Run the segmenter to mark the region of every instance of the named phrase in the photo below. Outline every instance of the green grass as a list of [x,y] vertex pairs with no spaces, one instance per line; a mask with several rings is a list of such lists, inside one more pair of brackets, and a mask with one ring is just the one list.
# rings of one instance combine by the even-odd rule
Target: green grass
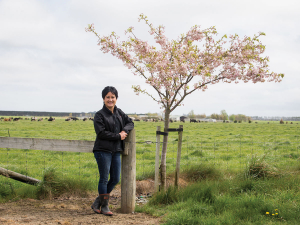
[[[183,123],[183,138],[181,160],[181,167],[182,171],[204,164],[208,164],[221,171],[226,171],[228,175],[244,171],[251,159],[256,156],[264,156],[266,163],[279,170],[292,170],[299,167],[300,129],[298,124],[280,124],[276,122],[259,122],[256,123]],[[47,168],[53,168],[63,177],[91,182],[96,190],[98,180],[98,170],[93,154],[89,153],[57,152],[32,150],[6,149],[0,148],[0,166],[41,180]],[[56,121],[51,122],[44,120],[40,122],[25,120],[6,122],[0,120],[0,136],[55,139],[80,140],[95,140],[95,133],[92,121],[64,121],[64,118],[56,118]],[[154,176],[156,137],[156,127],[160,126],[163,131],[163,122],[135,122],[136,135],[137,167],[137,179],[143,179]],[[176,166],[178,136],[177,132],[170,132],[167,156],[167,172],[173,173]],[[0,177],[0,182],[8,183],[16,188],[25,186],[19,182],[10,180],[4,177]],[[171,123],[170,128],[178,128],[180,123]]]
[[[286,124],[259,122],[258,124],[252,123],[229,123],[231,124],[223,123],[187,123],[183,124],[184,128],[183,137],[182,156],[181,167],[186,167],[205,162],[209,162],[222,169],[237,171],[242,170],[253,155],[267,155],[268,160],[273,160],[277,165],[282,167],[293,166],[297,161],[300,145],[300,130],[298,124]],[[95,161],[91,154],[81,153],[53,152],[43,151],[4,149],[0,150],[1,157],[0,164],[4,167],[12,168],[19,171],[41,177],[43,170],[50,166],[60,169],[62,173],[69,173],[83,176],[97,177],[97,171]],[[32,122],[27,120],[23,120],[15,122],[0,122],[0,136],[8,136],[8,130],[11,137],[22,137],[56,139],[88,140],[93,141],[95,138],[94,130],[92,121],[72,121],[66,122],[63,118],[58,118],[53,122],[44,121],[38,122]],[[154,166],[156,140],[155,133],[157,125],[163,127],[163,123],[143,122],[135,122],[137,145],[137,177],[141,179],[152,173]],[[169,171],[173,170],[176,164],[177,144],[178,136],[176,132],[169,133],[168,156],[168,167]],[[180,123],[171,123],[169,127],[178,127]],[[145,141],[152,141],[152,144],[145,143]]]
[[94,186],[88,181],[79,180],[68,177],[64,177],[60,174],[53,168],[49,168],[44,172],[43,177],[40,183],[36,185],[32,185],[14,186],[12,182],[6,182],[0,183],[0,202],[5,202],[12,199],[30,198],[39,199],[51,199],[55,197],[58,197],[62,195],[69,196],[79,196],[83,197],[87,196],[87,194],[93,190]]
[[[300,180],[300,139],[300,130],[298,124],[279,124],[279,122],[260,122],[256,123],[216,123],[184,124],[180,177],[190,182],[189,187],[176,189],[172,187],[153,196],[148,204],[137,207],[137,211],[142,211],[157,216],[164,216],[164,224],[298,224],[300,219],[300,196],[299,192]],[[28,185],[0,176],[0,203],[11,199],[28,198],[49,198],[61,195],[78,195],[85,196],[87,192],[92,190],[96,191],[99,177],[96,163],[92,153],[57,152],[46,151],[11,149],[0,149],[0,166],[41,180],[41,184],[37,186]],[[23,120],[16,122],[8,122],[0,121],[0,136],[78,140],[95,140],[95,135],[92,121],[65,122],[63,118],[57,118],[55,122],[42,121],[38,122]],[[163,123],[136,122],[137,179],[145,179],[149,177],[154,177],[156,127],[160,125],[163,130]],[[167,158],[167,171],[171,176],[175,171],[177,150],[178,135],[175,131],[169,134]],[[171,123],[170,128],[177,128],[180,123]]]
[[232,179],[204,180],[191,184],[185,188],[177,189],[173,187],[168,188],[165,192],[159,192],[152,197],[148,204],[136,207],[138,212],[145,212],[155,216],[164,216],[163,219],[164,224],[217,224],[284,224],[298,224],[300,219],[300,196],[299,191],[300,179],[298,173],[297,177],[291,174],[284,176],[275,178],[257,179],[246,178],[242,176],[237,176]]

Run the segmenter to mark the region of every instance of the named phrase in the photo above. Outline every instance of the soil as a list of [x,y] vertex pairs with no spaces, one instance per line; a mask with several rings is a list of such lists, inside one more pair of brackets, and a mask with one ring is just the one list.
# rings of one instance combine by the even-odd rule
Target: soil
[[[106,216],[102,214],[97,214],[92,211],[91,206],[96,196],[95,193],[85,198],[73,196],[66,196],[48,200],[24,199],[16,201],[11,201],[6,203],[0,204],[0,224],[59,224],[63,225],[84,224],[110,224],[114,225],[137,224],[143,225],[144,224],[158,224],[162,223],[162,218],[154,217],[144,213],[139,213],[135,212],[130,214],[124,214],[120,213],[121,201],[121,195],[120,186],[116,186],[116,187],[111,194],[110,203],[110,210],[115,214],[112,216]],[[137,181],[137,187],[136,191],[137,195],[137,204],[142,204],[147,201],[147,196],[151,196],[154,190],[154,181],[149,179],[150,180]],[[180,184],[185,186],[185,181],[181,181]],[[143,198],[138,198],[138,196],[143,196]]]
[[40,200],[28,199],[2,204],[0,206],[0,224],[60,224],[64,225],[83,224],[112,224],[116,225],[123,224],[159,224],[160,218],[156,218],[146,214],[142,213],[122,214],[118,212],[120,207],[119,198],[113,198],[110,202],[110,208],[114,215],[112,216],[106,216],[102,214],[96,214],[90,207],[94,199],[90,198],[81,198],[73,199],[68,199]]

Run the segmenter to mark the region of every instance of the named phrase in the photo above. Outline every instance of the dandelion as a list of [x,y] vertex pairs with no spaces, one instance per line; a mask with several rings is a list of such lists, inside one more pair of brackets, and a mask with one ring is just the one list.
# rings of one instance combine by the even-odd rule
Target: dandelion
[[278,215],[278,213],[275,213],[275,215]]
[[275,214],[272,214],[273,217]]
[[266,212],[267,215],[269,215],[269,212]]

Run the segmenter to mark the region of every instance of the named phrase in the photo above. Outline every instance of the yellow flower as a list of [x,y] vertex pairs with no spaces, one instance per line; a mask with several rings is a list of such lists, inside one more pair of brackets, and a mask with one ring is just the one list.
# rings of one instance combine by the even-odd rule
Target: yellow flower
[[275,214],[272,214],[273,217]]
[[277,215],[278,215],[278,213],[274,213]]
[[269,213],[270,212],[266,212],[267,216]]

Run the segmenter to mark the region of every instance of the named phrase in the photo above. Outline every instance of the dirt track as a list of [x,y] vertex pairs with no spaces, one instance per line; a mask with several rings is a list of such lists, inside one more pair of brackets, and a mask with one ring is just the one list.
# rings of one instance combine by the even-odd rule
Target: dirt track
[[72,224],[125,224],[159,224],[159,219],[142,213],[124,214],[119,213],[120,205],[120,198],[115,197],[110,200],[110,208],[114,215],[110,217],[99,214],[95,214],[90,207],[93,200],[92,198],[63,199],[47,200],[40,200],[28,199],[2,204],[0,204],[0,224],[61,224],[65,225]]
[[[111,194],[110,203],[110,208],[114,215],[110,217],[94,213],[91,206],[96,196],[93,195],[87,198],[72,197],[62,197],[51,200],[44,200],[26,199],[0,204],[0,224],[34,224],[60,224],[64,225],[83,224],[110,224],[114,225],[139,224],[143,225],[154,224],[160,224],[161,218],[156,218],[143,213],[122,214],[120,213],[121,199],[121,195],[120,186],[116,186],[116,187]],[[150,180],[144,181],[137,181],[137,195],[152,192],[154,187],[154,182]]]

